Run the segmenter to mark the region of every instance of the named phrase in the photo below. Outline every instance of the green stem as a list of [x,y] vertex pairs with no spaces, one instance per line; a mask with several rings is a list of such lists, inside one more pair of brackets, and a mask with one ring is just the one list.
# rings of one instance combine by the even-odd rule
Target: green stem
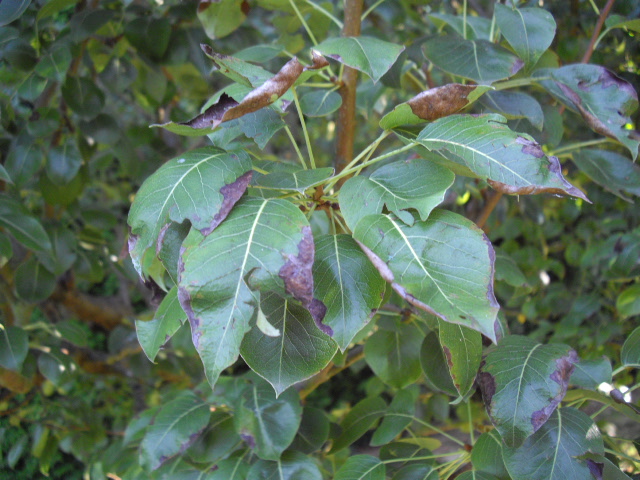
[[489,41],[493,42],[495,33],[496,20],[495,11],[494,14],[493,13],[491,24],[489,36]]
[[327,83],[304,83],[298,86],[301,87],[307,87],[333,89],[339,88],[339,86],[337,86],[333,83],[325,82]]
[[628,368],[627,366],[620,366],[612,372],[612,376],[614,376],[622,372]]
[[410,418],[414,421],[444,436],[464,448],[465,443],[453,436],[438,428],[431,424],[416,417],[412,415],[397,413],[390,413],[386,416],[396,416],[401,417]]
[[289,2],[304,27],[314,46],[315,46],[319,45],[316,39],[305,20],[294,1],[295,0],[289,0]]
[[316,4],[310,0],[304,0],[305,2],[313,8],[320,12],[333,21],[338,27],[342,29],[343,27],[343,22],[342,22],[321,6]]
[[308,132],[302,111],[299,102],[298,96],[295,88],[291,89],[294,99],[294,100],[303,131],[308,152],[310,163],[311,168],[314,169],[316,168],[315,161]]
[[474,433],[474,429],[472,413],[471,408],[471,403],[469,400],[467,403],[467,412],[469,419],[469,429],[471,446],[475,443]]
[[572,144],[559,148],[548,153],[549,156],[556,156],[559,154],[581,149],[587,147],[601,144],[611,142],[611,140],[607,138],[602,139],[591,140]]
[[387,464],[400,462],[413,461],[427,460],[447,457],[455,455],[462,455],[467,452],[463,450],[458,450],[460,451],[447,453],[437,454],[424,456],[401,458],[397,458],[389,459],[381,461],[382,464]]
[[640,463],[637,458],[632,457],[620,452],[613,450],[605,448],[605,452],[625,459],[630,461],[636,464]]
[[604,405],[604,406],[599,409],[599,410],[590,415],[591,418],[594,419],[607,409],[609,408],[609,405]]
[[365,11],[361,17],[361,21],[364,21],[367,16],[378,6],[386,0],[379,0],[377,1]]
[[418,145],[418,142],[413,142],[401,148],[392,151],[374,158],[358,166],[343,170],[341,173],[333,177],[331,181],[345,177],[356,171],[369,166],[390,157],[411,149]]
[[463,38],[467,40],[467,9],[468,5],[467,4],[467,0],[464,0],[463,5]]
[[550,79],[552,77],[526,77],[528,78],[523,78],[505,81],[496,83],[491,86],[497,91],[512,88],[532,85],[540,82],[541,81]]
[[288,126],[289,125],[285,125],[285,129],[294,148],[302,165],[305,170],[308,169],[301,152],[294,137],[293,136],[291,131]]

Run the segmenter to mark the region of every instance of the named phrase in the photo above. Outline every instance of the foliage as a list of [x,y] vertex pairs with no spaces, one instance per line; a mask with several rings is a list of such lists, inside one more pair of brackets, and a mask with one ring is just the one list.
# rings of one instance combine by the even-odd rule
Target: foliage
[[190,2],[26,0],[0,4],[1,149],[0,191],[0,441],[2,478],[234,479],[544,479],[627,478],[638,473],[640,332],[640,213],[632,201],[640,195],[638,111],[638,0],[609,1],[599,10],[595,1],[399,1],[229,0]]

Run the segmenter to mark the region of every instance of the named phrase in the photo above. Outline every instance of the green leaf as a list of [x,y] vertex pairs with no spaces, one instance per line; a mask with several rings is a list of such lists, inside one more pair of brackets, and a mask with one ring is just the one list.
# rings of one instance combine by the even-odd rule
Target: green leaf
[[13,326],[6,327],[0,323],[0,366],[13,371],[20,372],[29,350],[28,343],[28,334],[21,328]]
[[71,76],[67,76],[66,80],[61,89],[62,95],[68,106],[77,114],[85,118],[93,118],[101,111],[105,103],[105,99],[104,95],[94,82],[87,78]]
[[303,411],[301,423],[295,438],[290,447],[291,450],[296,450],[306,454],[311,454],[319,450],[325,443],[329,437],[330,427],[330,423],[328,418],[324,411],[313,407],[305,406]]
[[323,235],[316,240],[316,256],[313,268],[313,274],[315,281],[315,296],[328,307],[323,323],[332,330],[332,337],[343,353],[346,350],[356,334],[368,324],[373,314],[381,304],[385,289],[385,282],[350,235]]
[[50,149],[47,160],[46,169],[48,177],[55,185],[60,186],[68,184],[77,174],[82,164],[82,157],[78,149],[74,140],[70,138],[63,145]]
[[243,23],[246,18],[246,14],[243,10],[243,0],[224,0],[215,2],[205,1],[200,1],[197,10],[197,15],[204,29],[207,36],[212,39],[218,39],[226,36],[233,32]]
[[141,273],[141,263],[146,250],[153,245],[158,250],[163,241],[162,233],[172,221],[180,224],[189,219],[194,228],[207,234],[214,230],[225,218],[244,192],[251,178],[251,162],[245,153],[229,153],[213,147],[194,150],[167,162],[143,183],[130,209],[128,222],[131,228],[129,250],[136,269]]
[[284,49],[283,45],[263,44],[253,45],[244,49],[234,53],[234,58],[249,62],[264,63],[278,56]]
[[32,0],[3,0],[0,4],[0,27],[7,25],[11,23],[22,15],[29,6]]
[[584,479],[591,478],[590,469],[586,460],[581,457],[589,453],[604,455],[603,442],[597,427],[589,416],[577,410],[567,407],[554,411],[548,421],[534,434],[528,438],[520,448],[503,447],[503,455],[506,466],[512,478],[525,478],[529,480],[549,480]]
[[365,360],[380,380],[393,387],[399,389],[404,388],[413,383],[420,377],[421,373],[419,352],[423,337],[421,330],[413,323],[405,323],[397,322],[392,330],[380,329],[367,339],[364,349]]
[[172,28],[168,18],[139,17],[126,24],[124,32],[125,36],[132,46],[142,54],[150,57],[155,60],[162,58],[169,46]]
[[389,463],[389,470],[399,470],[409,465],[435,466],[436,462],[433,458],[424,458],[434,456],[430,448],[435,449],[440,448],[441,444],[437,439],[422,437],[415,439],[405,439],[404,441],[394,442],[381,447],[379,454],[380,460],[394,460]]
[[286,124],[281,115],[272,109],[262,109],[255,112],[245,115],[241,118],[237,119],[240,129],[247,137],[253,139],[260,149],[264,149],[271,138],[280,130],[286,126]]
[[314,48],[329,57],[364,73],[370,77],[375,84],[393,65],[402,51],[404,50],[404,46],[398,45],[371,37],[363,36],[357,37],[337,37],[326,39]]
[[602,135],[616,139],[626,146],[629,150],[633,159],[637,158],[640,141],[634,131],[626,128],[627,124],[632,124],[631,116],[638,108],[638,98],[633,86],[602,66],[587,64],[576,64],[553,69],[536,70],[536,76],[540,76],[540,84],[552,95],[572,110],[579,113],[592,130]]
[[212,412],[210,421],[207,428],[189,448],[187,452],[190,459],[197,463],[204,464],[210,464],[217,462],[225,458],[240,445],[242,441],[235,431],[233,416],[227,412],[217,410]]
[[16,186],[21,187],[33,179],[43,163],[44,155],[38,143],[31,137],[26,136],[17,138],[19,139],[13,144],[5,162],[4,166],[8,174]]
[[571,375],[570,380],[570,384],[583,388],[594,390],[603,382],[612,383],[612,368],[610,360],[605,357],[598,358],[600,359],[582,360],[575,364],[575,369]]
[[578,168],[596,183],[603,187],[603,188],[626,201],[633,201],[623,194],[624,191],[640,197],[640,166],[620,154],[610,151],[602,150],[584,149],[572,154],[572,159]]
[[449,369],[454,385],[460,396],[464,397],[472,387],[482,359],[482,339],[480,333],[460,325],[452,324],[438,320],[438,326],[439,338]]
[[76,366],[69,355],[66,355],[56,350],[52,350],[48,352],[42,352],[39,354],[37,362],[40,373],[57,387],[62,387],[67,383],[71,381],[76,370]]
[[427,90],[419,94],[408,101],[398,105],[381,119],[379,124],[381,128],[388,130],[403,125],[412,125],[435,120],[455,113],[470,105],[491,88],[487,86],[469,85],[464,85],[453,83]]
[[551,13],[544,9],[535,7],[525,8],[512,8],[499,4],[495,9],[495,16],[496,22],[503,35],[528,68],[533,67],[544,52],[548,49],[552,42],[556,31],[556,23]]
[[586,199],[583,193],[566,181],[561,172],[561,165],[556,157],[547,157],[540,146],[529,135],[516,133],[509,129],[504,118],[500,115],[491,114],[475,116],[454,115],[438,120],[428,125],[421,131],[416,140],[430,151],[437,152],[448,160],[465,166],[479,177],[485,180],[496,190],[509,194],[534,194],[543,193],[564,194]]
[[424,56],[439,68],[450,74],[473,80],[481,84],[490,84],[495,81],[512,76],[522,68],[523,62],[504,48],[485,40],[465,40],[458,37],[447,36],[443,37],[436,37],[425,42],[422,47]]
[[260,460],[253,465],[247,476],[247,480],[270,480],[274,479],[281,480],[322,480],[323,478],[319,468],[313,458],[296,451],[288,451],[283,454],[281,458],[275,461]]
[[140,463],[148,470],[154,470],[158,468],[168,460],[186,449],[199,435],[208,423],[211,413],[208,405],[190,391],[185,391],[177,398],[163,405],[152,423],[147,430],[140,446]]
[[381,397],[377,396],[364,399],[357,403],[347,414],[341,422],[342,432],[334,441],[331,452],[335,453],[347,447],[364,435],[386,412],[387,406],[384,400]]
[[92,332],[86,324],[81,323],[77,320],[71,319],[55,323],[55,331],[66,341],[80,347],[89,347],[89,336]]
[[336,473],[334,480],[385,480],[386,476],[386,468],[384,463],[378,458],[368,455],[356,455],[348,458],[346,462],[342,466]]
[[292,442],[300,425],[302,412],[299,396],[295,389],[289,389],[276,398],[271,386],[260,380],[245,390],[236,404],[234,420],[236,430],[239,435],[258,457],[264,460],[278,460],[283,452]]
[[612,14],[607,17],[605,21],[606,29],[622,28],[631,30],[636,32],[640,32],[640,19],[633,19],[629,20],[625,17],[621,15]]
[[420,158],[396,161],[375,170],[369,177],[357,176],[348,180],[340,190],[339,199],[342,213],[350,229],[354,231],[360,219],[368,215],[380,214],[385,206],[405,223],[411,225],[414,221],[414,216],[406,210],[416,209],[421,220],[426,220],[434,208],[443,201],[446,191],[453,183],[455,176],[451,171],[444,167]]
[[244,461],[246,451],[234,455],[230,458],[216,463],[217,468],[213,471],[208,473],[204,480],[246,480],[250,469],[250,465]]
[[39,21],[50,16],[54,15],[59,12],[68,7],[77,3],[77,0],[50,0],[39,9],[35,20]]
[[391,480],[439,480],[439,475],[437,470],[433,469],[433,467],[427,464],[411,464],[405,466],[397,471]]
[[9,175],[9,174],[3,165],[0,165],[0,180],[11,184],[13,183]]
[[495,271],[495,279],[498,281],[503,281],[514,287],[527,287],[527,282],[526,278],[516,262],[502,250],[496,248]]
[[474,471],[468,471],[464,472],[456,478],[459,480],[500,480],[492,474],[486,472],[473,470]]
[[502,454],[502,440],[499,434],[496,430],[492,430],[482,434],[476,441],[471,452],[471,460],[474,470],[485,472],[502,480],[510,478],[505,466]]
[[152,320],[148,321],[135,320],[135,324],[138,340],[142,348],[149,360],[153,362],[159,351],[169,340],[183,324],[186,320],[186,316],[179,303],[177,296],[177,287],[173,287],[161,302]]
[[184,251],[182,259],[178,298],[190,321],[193,340],[203,362],[209,382],[214,385],[220,373],[237,359],[242,339],[250,327],[249,322],[260,299],[260,290],[274,292],[298,299],[311,313],[316,324],[323,329],[328,328],[320,323],[324,313],[324,305],[313,299],[313,281],[311,270],[314,258],[314,246],[310,228],[304,214],[294,205],[286,200],[248,198],[239,202],[225,221],[205,238],[193,228],[183,245]]
[[31,215],[23,205],[12,198],[4,196],[0,196],[0,226],[4,227],[15,239],[26,247],[37,252],[44,251],[50,251],[52,247],[49,237],[39,221]]
[[319,117],[328,115],[339,109],[342,103],[342,98],[338,93],[333,90],[316,90],[303,95],[300,99],[300,107],[304,115],[311,117]]
[[476,225],[463,217],[447,211],[434,210],[426,222],[416,221],[412,227],[402,224],[390,215],[370,215],[360,220],[353,237],[365,247],[365,252],[388,283],[408,302],[446,321],[469,327],[480,332],[495,341],[496,316],[499,308],[493,293],[493,268],[494,252],[488,239]]
[[43,53],[38,64],[35,66],[35,73],[45,78],[62,82],[73,59],[69,46],[65,44],[54,43]]
[[447,363],[442,346],[436,332],[431,332],[425,337],[421,346],[420,359],[422,369],[429,383],[438,390],[455,397],[459,395],[451,377],[449,365]]
[[371,446],[379,446],[390,442],[402,432],[407,427],[411,424],[415,414],[415,407],[419,391],[415,388],[407,388],[396,393],[380,425],[375,432],[370,443]]
[[521,92],[501,91],[491,91],[481,98],[481,103],[490,109],[505,116],[506,118],[511,119],[526,118],[536,128],[541,132],[544,125],[544,113],[541,106],[536,99],[529,95]]
[[11,241],[9,237],[3,233],[0,233],[0,268],[7,264],[7,263],[13,256],[13,247]]
[[623,345],[621,352],[621,359],[622,365],[640,367],[640,327],[638,327],[628,336]]
[[578,359],[577,354],[570,347],[560,344],[541,345],[526,336],[506,336],[487,356],[479,378],[487,411],[507,446],[518,447],[529,437],[544,425],[566,394],[570,376]]
[[278,172],[278,171],[257,177],[252,185],[261,188],[285,191],[295,191],[303,194],[307,189],[318,185],[322,183],[333,175],[334,169],[330,167],[307,170],[300,170],[293,172]]
[[276,337],[267,336],[256,327],[252,328],[245,336],[240,346],[240,353],[249,366],[272,385],[278,395],[294,384],[312,376],[324,368],[334,356],[337,346],[326,334],[319,330],[309,312],[300,306],[271,292],[261,295],[260,306],[270,324],[276,329],[280,331],[280,335]]
[[50,272],[34,257],[30,257],[15,270],[14,284],[17,295],[23,300],[30,303],[37,303],[46,299],[52,294],[55,289],[56,283],[56,277]]
[[71,268],[77,258],[77,240],[75,234],[71,229],[60,224],[56,225],[48,225],[46,230],[52,244],[52,248],[51,252],[38,252],[37,256],[42,265],[55,275],[61,275]]
[[468,38],[475,39],[491,40],[490,36],[491,28],[491,22],[488,18],[477,17],[469,15],[465,18],[461,15],[455,15],[443,13],[432,13],[429,18],[438,28],[440,30],[446,25],[450,26],[453,30],[461,36],[464,36],[464,23],[467,22],[467,32]]

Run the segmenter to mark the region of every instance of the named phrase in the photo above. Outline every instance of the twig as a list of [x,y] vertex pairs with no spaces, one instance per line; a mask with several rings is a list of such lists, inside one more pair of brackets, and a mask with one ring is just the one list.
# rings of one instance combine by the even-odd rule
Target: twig
[[605,6],[600,13],[593,33],[586,51],[580,63],[588,63],[590,60],[593,53],[596,42],[601,31],[605,21],[609,14],[616,0],[608,0]]
[[483,228],[490,215],[495,208],[502,197],[504,193],[500,192],[493,192],[489,197],[476,221],[477,227]]
[[361,346],[357,346],[350,351],[346,360],[342,366],[337,366],[332,363],[315,376],[311,378],[299,393],[302,400],[303,400],[320,385],[330,380],[334,376],[346,369],[364,357],[364,348]]

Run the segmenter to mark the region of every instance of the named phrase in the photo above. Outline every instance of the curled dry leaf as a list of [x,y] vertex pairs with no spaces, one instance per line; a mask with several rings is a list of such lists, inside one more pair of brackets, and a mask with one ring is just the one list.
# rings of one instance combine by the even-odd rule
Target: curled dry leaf
[[[288,91],[305,71],[320,69],[328,65],[327,59],[313,50],[313,63],[305,67],[294,57],[284,65],[278,73],[247,94],[242,101],[238,103],[226,94],[222,94],[218,102],[208,108],[205,112],[186,122],[176,124],[172,122],[160,125],[153,125],[163,127],[180,134],[189,134],[184,128],[193,129],[195,133],[203,135],[218,127],[222,123],[227,122],[257,111],[272,104]],[[241,83],[255,86],[255,81],[245,76],[240,72],[230,72],[225,65],[216,60],[230,58],[216,53],[207,45],[201,45],[203,50],[214,62],[218,68],[225,68],[225,74]]]
[[454,114],[474,102],[492,87],[481,85],[465,85],[453,83],[424,91],[405,103],[398,105],[381,119],[380,127],[387,130],[402,125],[416,124],[434,120]]

